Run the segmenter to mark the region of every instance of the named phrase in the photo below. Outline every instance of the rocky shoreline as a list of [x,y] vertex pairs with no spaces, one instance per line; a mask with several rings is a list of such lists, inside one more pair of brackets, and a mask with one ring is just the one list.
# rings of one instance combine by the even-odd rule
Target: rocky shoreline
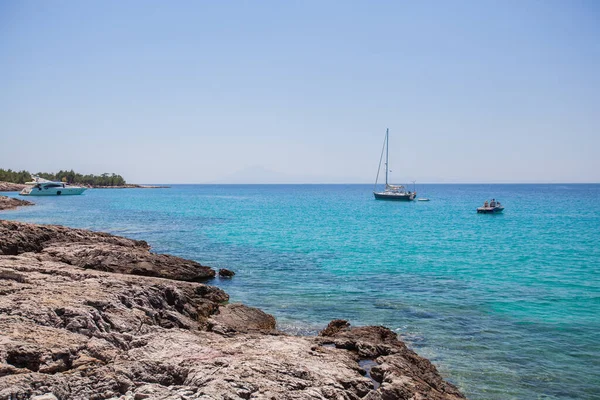
[[27,206],[34,205],[34,203],[24,200],[22,200],[5,196],[0,196],[0,211],[3,210],[7,210],[14,209],[21,206]]
[[365,399],[369,400],[400,399],[465,399],[456,387],[442,379],[432,364],[406,347],[391,330],[383,327],[350,327],[346,321],[334,321],[317,337],[291,336],[277,330],[275,318],[258,309],[228,302],[229,296],[220,289],[201,282],[215,278],[215,270],[198,263],[172,256],[151,253],[147,243],[108,234],[48,225],[38,225],[0,220],[0,399],[209,399]]
[[19,192],[25,188],[27,187],[27,185],[0,181],[0,192]]

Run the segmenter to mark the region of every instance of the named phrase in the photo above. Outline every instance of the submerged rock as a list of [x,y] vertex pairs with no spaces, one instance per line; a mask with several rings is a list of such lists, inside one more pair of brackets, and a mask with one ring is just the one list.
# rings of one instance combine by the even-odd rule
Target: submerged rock
[[[228,297],[221,289],[194,282],[118,273],[99,270],[122,262],[138,264],[135,257],[126,254],[128,249],[136,255],[149,251],[146,243],[104,234],[60,227],[1,222],[0,237],[0,293],[0,398],[78,399],[306,399],[464,399],[456,388],[442,379],[433,365],[410,350],[389,329],[381,327],[350,327],[346,321],[335,321],[318,337],[290,336],[276,330],[275,319],[260,310],[239,304],[226,304]],[[146,256],[147,268],[162,272],[166,267],[165,260]],[[174,256],[169,262],[190,263]],[[133,273],[133,267],[121,267],[125,271]]]
[[236,274],[232,271],[227,269],[221,268],[223,269],[219,269],[218,272],[219,276],[223,278],[230,278],[234,276]]

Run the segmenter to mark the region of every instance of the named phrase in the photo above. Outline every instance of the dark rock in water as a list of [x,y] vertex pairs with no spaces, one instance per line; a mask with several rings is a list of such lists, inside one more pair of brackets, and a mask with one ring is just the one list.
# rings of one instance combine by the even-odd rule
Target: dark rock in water
[[20,206],[27,206],[34,205],[34,203],[27,201],[5,196],[0,196],[0,210],[7,210],[16,208]]
[[[274,316],[241,304],[225,304],[229,296],[220,289],[199,283],[173,280],[186,275],[197,264],[177,257],[150,255],[147,243],[111,235],[75,229],[0,221],[0,398],[75,399],[250,399],[461,399],[465,398],[454,386],[442,380],[433,365],[407,348],[391,330],[381,327],[349,327],[347,321],[333,321],[320,337],[292,336],[276,331]],[[133,276],[136,268],[162,277]],[[166,270],[172,267],[180,271],[169,274]],[[335,347],[324,347],[322,343],[334,343]],[[370,367],[370,377],[365,375],[366,367]],[[374,360],[368,366],[364,359]]]
[[235,274],[233,271],[226,269],[223,268],[218,270],[218,273],[220,277],[229,278],[233,277]]

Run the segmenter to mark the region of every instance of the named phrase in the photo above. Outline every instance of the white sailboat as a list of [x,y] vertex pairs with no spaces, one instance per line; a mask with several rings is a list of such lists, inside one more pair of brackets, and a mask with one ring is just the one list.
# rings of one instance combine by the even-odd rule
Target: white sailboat
[[[416,191],[406,191],[405,187],[401,185],[392,185],[388,183],[389,163],[389,129],[386,129],[386,133],[378,170],[377,176],[373,193],[376,200],[410,201],[414,200],[416,196]],[[385,187],[383,192],[377,192],[376,189],[384,152],[385,150]]]

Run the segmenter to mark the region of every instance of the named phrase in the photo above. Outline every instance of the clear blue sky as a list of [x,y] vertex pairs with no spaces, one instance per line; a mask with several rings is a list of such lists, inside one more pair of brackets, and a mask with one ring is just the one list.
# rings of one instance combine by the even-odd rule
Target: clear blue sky
[[600,182],[600,3],[596,1],[377,1],[0,1],[0,168],[52,171],[69,168],[86,173],[117,172],[131,182],[201,183],[210,182],[373,182],[386,126],[390,128],[392,178],[400,182]]

